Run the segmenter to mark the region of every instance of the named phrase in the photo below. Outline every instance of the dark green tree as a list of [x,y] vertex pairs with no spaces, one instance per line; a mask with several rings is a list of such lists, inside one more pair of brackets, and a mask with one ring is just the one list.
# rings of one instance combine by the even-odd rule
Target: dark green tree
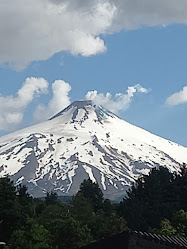
[[104,200],[103,195],[98,185],[99,184],[94,183],[90,180],[84,180],[80,187],[80,191],[73,197],[72,204],[72,213],[79,222],[83,225],[88,227],[94,240],[98,240],[107,237],[121,232],[127,230],[127,226],[125,220],[117,215],[115,205],[111,204],[110,200]]
[[94,214],[92,203],[89,202],[86,198],[79,194],[79,195],[74,196],[72,200],[71,211],[71,212],[76,219],[79,220],[80,223],[85,225],[86,224],[90,225],[88,224],[91,222],[92,222]]
[[165,235],[168,236],[172,236],[174,235],[186,237],[187,235],[187,212],[183,211],[185,210],[182,210],[175,212],[172,217],[171,221],[167,219],[162,220],[159,229],[151,229],[148,231],[153,232],[159,234]]
[[109,215],[106,214],[102,211],[104,210],[100,210],[96,212],[92,218],[92,222],[88,223],[89,230],[90,229],[94,239],[96,241],[119,233],[127,230],[128,228],[126,223],[124,219],[123,218],[118,216],[117,214],[113,213]]
[[16,229],[20,219],[21,215],[21,206],[20,206],[16,192],[16,188],[14,186],[12,181],[8,178],[0,178],[0,241],[8,242],[11,235],[15,229]]
[[161,167],[158,169],[154,169],[150,172],[149,176],[145,176],[142,178],[137,180],[136,184],[132,188],[128,193],[127,197],[120,203],[119,208],[119,214],[123,216],[127,221],[129,226],[134,230],[140,230],[145,231],[151,228],[159,228],[161,222],[164,218],[171,219],[173,212],[179,208],[179,202],[178,188],[175,183],[176,176],[168,171],[165,167]]
[[21,222],[22,226],[27,218],[31,218],[35,216],[35,208],[34,199],[29,195],[27,191],[27,187],[24,185],[20,185],[16,187],[16,193],[18,201],[21,207],[21,211],[20,224]]
[[54,204],[58,202],[58,196],[56,192],[52,191],[51,192],[47,192],[45,199],[45,202],[47,205]]
[[57,204],[52,204],[47,206],[42,213],[39,218],[39,222],[47,229],[48,229],[52,237],[53,243],[53,245],[57,246],[60,249],[62,248],[65,249],[77,248],[88,243],[92,241],[92,237],[89,230],[86,225],[85,225],[77,220],[74,216],[70,210],[71,209],[69,205],[59,202],[55,203]]
[[99,187],[98,183],[94,183],[89,179],[83,181],[80,186],[80,190],[78,191],[77,196],[82,196],[87,200],[90,202],[93,207],[94,211],[98,210],[98,209],[102,208],[102,204],[104,199],[103,196],[103,194],[100,188]]
[[68,217],[64,218],[58,218],[53,221],[53,225],[51,228],[51,233],[54,239],[54,243],[58,246],[58,249],[75,249],[87,244],[91,243],[92,239],[92,237],[89,230],[86,225],[81,225],[79,221],[72,217]]
[[181,173],[180,175],[177,175],[175,182],[177,187],[179,188],[178,193],[180,200],[180,209],[181,209],[187,212],[187,170],[186,168],[182,168]]
[[185,210],[182,210],[175,212],[172,217],[171,222],[172,226],[176,229],[177,233],[177,235],[187,237],[187,212],[183,211]]
[[69,212],[69,207],[66,205],[62,203],[57,203],[59,204],[53,204],[46,206],[42,213],[40,214],[38,219],[40,224],[41,224],[47,229],[52,232],[54,220],[58,219],[64,219],[72,215]]
[[31,249],[52,249],[56,247],[52,246],[51,236],[48,230],[43,227],[43,226],[38,224],[35,220],[31,219],[28,219],[25,225],[19,229],[14,231],[11,237],[10,242],[10,249],[26,249],[24,248]]
[[172,226],[171,222],[167,219],[163,219],[165,220],[161,221],[160,228],[158,229],[149,229],[149,232],[157,234],[159,234],[167,236],[173,236],[177,235],[177,233],[176,229]]

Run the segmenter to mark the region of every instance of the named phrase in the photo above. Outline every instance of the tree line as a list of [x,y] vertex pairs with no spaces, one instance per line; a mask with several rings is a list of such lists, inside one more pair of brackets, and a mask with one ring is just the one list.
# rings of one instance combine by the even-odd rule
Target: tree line
[[12,249],[75,249],[92,242],[127,230],[133,230],[144,231],[167,235],[174,235],[187,236],[187,172],[184,168],[179,175],[169,172],[164,166],[158,169],[154,168],[149,175],[138,179],[135,184],[120,203],[111,203],[109,199],[104,199],[103,194],[97,183],[93,183],[90,179],[83,181],[78,192],[69,203],[65,203],[59,200],[57,194],[54,192],[47,193],[44,200],[34,198],[28,194],[25,186],[19,186],[15,187],[13,182],[8,178],[0,178],[0,242],[6,242],[7,248]]

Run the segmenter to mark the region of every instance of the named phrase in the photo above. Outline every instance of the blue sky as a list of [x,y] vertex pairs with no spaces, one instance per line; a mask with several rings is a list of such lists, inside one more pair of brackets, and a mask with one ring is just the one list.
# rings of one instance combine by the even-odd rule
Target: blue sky
[[[90,6],[94,1],[85,6],[88,20],[89,15],[101,18],[101,23],[93,25],[91,21],[82,28],[82,23],[77,23],[77,30],[81,29],[81,34],[90,32],[91,36],[78,38],[73,36],[67,39],[67,31],[62,30],[62,37],[57,33],[51,31],[54,27],[46,31],[45,40],[40,40],[36,29],[32,30],[35,40],[22,39],[23,44],[20,44],[19,37],[23,34],[14,32],[8,33],[13,22],[8,23],[3,26],[5,36],[0,35],[0,50],[2,56],[0,60],[1,64],[0,71],[0,136],[5,134],[40,121],[44,120],[62,109],[71,101],[83,99],[87,96],[113,110],[121,117],[127,121],[168,139],[187,146],[187,87],[187,51],[186,47],[187,41],[187,32],[186,19],[180,15],[187,6],[182,0],[177,1],[179,5],[177,10],[170,8],[169,1],[158,2],[158,6],[153,5],[150,9],[147,1],[143,1],[148,10],[144,13],[138,13],[136,6],[131,6],[130,10],[133,14],[134,19],[130,17],[122,20],[121,14],[113,19],[113,12],[118,10],[120,1],[115,1],[112,7],[101,1],[96,14],[89,13]],[[59,0],[48,0],[56,19],[56,12],[67,1]],[[69,5],[75,16],[82,13],[78,7]],[[26,24],[20,27],[17,23],[18,29],[24,30],[32,20],[28,18]],[[54,39],[59,40],[59,44],[53,41],[48,43],[50,35],[54,35]],[[17,16],[18,1],[11,11]],[[166,13],[157,13],[159,4]],[[71,31],[72,24],[66,27]],[[5,38],[13,40],[5,42]],[[44,23],[49,27],[51,23]],[[158,16],[155,20],[152,16]],[[118,16],[118,22],[114,22]],[[92,36],[96,40],[90,40]],[[56,90],[52,91],[52,85]],[[116,93],[121,93],[120,97]],[[62,80],[55,83],[56,80]],[[109,92],[110,96],[105,94]],[[70,44],[73,39],[74,43]],[[2,30],[0,26],[0,34]],[[28,47],[24,44],[28,43]]]

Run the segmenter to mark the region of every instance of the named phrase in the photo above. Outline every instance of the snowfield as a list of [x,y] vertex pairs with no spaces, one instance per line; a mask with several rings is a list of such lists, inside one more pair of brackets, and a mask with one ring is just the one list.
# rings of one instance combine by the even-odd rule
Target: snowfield
[[112,199],[118,199],[125,195],[126,190],[130,187],[137,178],[143,174],[148,174],[151,168],[158,166],[162,166],[166,167],[172,172],[176,171],[179,172],[182,163],[187,161],[187,148],[152,134],[121,119],[114,114],[100,106],[96,106],[90,101],[77,101],[72,104],[49,120],[44,122],[13,133],[0,138],[0,177],[8,175],[18,184],[21,183],[27,185],[29,191],[34,197],[44,196],[47,191],[53,190],[57,191],[59,195],[72,195],[77,192],[80,184],[84,179],[89,177],[93,181],[97,181],[103,191],[105,197]]

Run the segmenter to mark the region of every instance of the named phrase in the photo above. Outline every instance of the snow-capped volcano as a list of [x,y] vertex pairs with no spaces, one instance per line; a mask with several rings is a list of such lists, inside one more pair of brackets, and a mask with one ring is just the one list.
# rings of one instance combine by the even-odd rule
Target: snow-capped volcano
[[5,136],[0,138],[0,177],[8,175],[18,184],[25,184],[32,195],[36,197],[44,196],[47,191],[54,190],[58,192],[58,195],[72,195],[76,193],[82,180],[89,177],[94,181],[98,182],[106,197],[112,199],[116,199],[124,196],[126,191],[138,177],[149,172],[152,167],[159,166],[166,166],[172,171],[179,171],[182,163],[187,161],[187,148],[152,134],[142,129],[128,123],[102,107],[94,105],[91,101],[78,101],[73,103],[65,109],[47,121],[24,129]]

